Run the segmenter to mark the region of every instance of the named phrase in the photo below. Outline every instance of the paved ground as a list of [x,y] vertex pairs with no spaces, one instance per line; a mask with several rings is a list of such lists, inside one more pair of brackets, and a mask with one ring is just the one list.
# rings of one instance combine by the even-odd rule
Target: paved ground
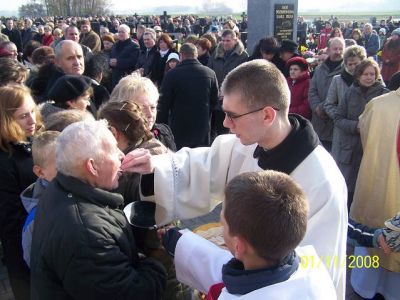
[[[14,300],[14,299],[9,282],[6,269],[2,262],[0,260],[0,300]],[[0,257],[2,257],[2,252],[1,243],[0,246]]]
[[[197,218],[189,220],[182,221],[182,226],[186,228],[193,229],[205,223],[214,222],[219,220],[220,207],[217,207],[214,211],[207,215]],[[14,299],[7,276],[6,268],[0,261],[0,300],[14,300]],[[350,270],[348,270],[347,279],[346,296],[346,300],[360,300],[363,299],[356,295],[352,289],[349,281],[350,275]],[[352,254],[352,249],[348,249],[348,255]],[[0,258],[2,255],[2,250],[0,246]]]

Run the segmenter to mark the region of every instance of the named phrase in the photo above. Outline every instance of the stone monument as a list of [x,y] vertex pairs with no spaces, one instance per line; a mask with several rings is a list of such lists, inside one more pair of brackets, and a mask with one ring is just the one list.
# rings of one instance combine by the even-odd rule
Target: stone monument
[[298,0],[248,0],[248,30],[247,47],[249,54],[251,54],[255,46],[260,39],[269,36],[275,36],[279,41],[283,39],[291,39],[295,41],[297,40],[297,22]]

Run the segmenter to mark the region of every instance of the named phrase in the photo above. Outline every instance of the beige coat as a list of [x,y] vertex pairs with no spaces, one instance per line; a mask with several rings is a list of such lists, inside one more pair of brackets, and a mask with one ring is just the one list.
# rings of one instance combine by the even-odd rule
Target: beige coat
[[[360,132],[364,153],[359,172],[356,185],[353,203],[350,212],[350,216],[356,221],[371,227],[384,227],[384,221],[395,216],[400,209],[400,171],[397,150],[397,142],[400,118],[400,89],[394,91],[374,99],[367,104],[364,112],[360,118]],[[370,249],[370,255],[379,255],[380,258],[379,263],[383,268],[396,272],[400,272],[400,253],[393,253],[389,255],[384,255],[382,251]]]

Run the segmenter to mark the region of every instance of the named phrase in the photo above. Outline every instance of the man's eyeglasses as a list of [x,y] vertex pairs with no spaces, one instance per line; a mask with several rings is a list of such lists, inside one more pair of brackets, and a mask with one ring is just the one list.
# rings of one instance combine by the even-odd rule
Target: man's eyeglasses
[[[228,119],[233,122],[235,120],[246,115],[252,114],[253,113],[258,112],[264,109],[266,107],[264,107],[242,114],[239,115],[233,114],[230,112],[223,111]],[[279,109],[271,107],[276,111],[279,111]]]

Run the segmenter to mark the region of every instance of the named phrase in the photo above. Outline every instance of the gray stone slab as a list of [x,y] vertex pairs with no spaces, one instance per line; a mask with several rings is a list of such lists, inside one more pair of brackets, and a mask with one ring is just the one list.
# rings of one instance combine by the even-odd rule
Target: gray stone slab
[[284,0],[280,1],[274,0],[248,0],[248,29],[247,48],[249,53],[252,53],[254,47],[260,39],[269,36],[274,36],[275,14],[275,5],[286,5],[284,4],[294,5],[293,28],[293,40],[296,41],[297,39],[297,30],[298,0]]

